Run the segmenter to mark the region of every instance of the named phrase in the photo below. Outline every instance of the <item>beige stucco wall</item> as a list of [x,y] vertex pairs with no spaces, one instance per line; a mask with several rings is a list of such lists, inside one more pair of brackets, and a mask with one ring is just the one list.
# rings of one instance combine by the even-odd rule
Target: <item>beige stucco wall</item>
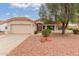
[[5,24],[1,24],[0,27],[0,31],[5,31],[5,27],[7,26],[7,23],[3,23]]
[[33,24],[33,22],[27,21],[11,21],[13,22],[9,22],[9,24]]
[[[7,27],[8,27],[6,31],[8,33],[6,34],[11,33],[11,24],[30,24],[31,25],[31,29],[28,30],[33,34],[36,29],[36,27],[34,23],[29,21],[12,21],[7,23]],[[21,29],[23,29],[22,27]]]

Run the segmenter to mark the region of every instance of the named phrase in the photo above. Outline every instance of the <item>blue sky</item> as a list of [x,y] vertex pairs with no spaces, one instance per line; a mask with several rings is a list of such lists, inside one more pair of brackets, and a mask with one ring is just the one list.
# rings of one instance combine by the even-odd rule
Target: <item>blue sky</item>
[[0,20],[6,20],[13,17],[23,17],[21,16],[26,17],[28,17],[33,19],[34,20],[39,18],[38,11],[39,13],[39,8],[41,4],[37,3],[36,4],[32,3],[28,4],[30,3],[0,3]]

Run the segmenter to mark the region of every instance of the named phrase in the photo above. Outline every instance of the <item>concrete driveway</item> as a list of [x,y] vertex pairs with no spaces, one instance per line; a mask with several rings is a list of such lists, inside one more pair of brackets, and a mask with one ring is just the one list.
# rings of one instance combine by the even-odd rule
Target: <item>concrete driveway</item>
[[31,35],[30,34],[24,35],[26,34],[6,34],[8,35],[4,35],[0,36],[0,55],[5,55],[11,51],[21,43],[27,38]]

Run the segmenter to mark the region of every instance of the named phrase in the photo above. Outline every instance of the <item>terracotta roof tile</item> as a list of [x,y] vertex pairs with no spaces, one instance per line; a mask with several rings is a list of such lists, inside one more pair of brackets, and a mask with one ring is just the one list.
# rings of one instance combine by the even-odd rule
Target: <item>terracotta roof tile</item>
[[15,18],[11,18],[6,21],[6,22],[17,21],[27,21],[34,22],[34,21],[26,17],[13,17]]
[[0,25],[6,22],[4,21],[0,21]]

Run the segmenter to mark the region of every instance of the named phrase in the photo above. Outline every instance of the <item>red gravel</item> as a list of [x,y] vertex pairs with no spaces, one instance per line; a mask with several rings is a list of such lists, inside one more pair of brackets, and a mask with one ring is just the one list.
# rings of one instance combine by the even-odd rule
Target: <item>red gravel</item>
[[52,34],[51,38],[50,36],[51,41],[49,41],[42,43],[39,41],[43,38],[40,36],[34,36],[36,35],[32,36],[31,36],[22,43],[12,51],[7,55],[9,56],[13,56],[11,55],[16,56],[53,56],[54,55],[55,56],[60,55],[58,56],[65,55],[70,55],[68,56],[73,55],[79,55],[79,35],[69,34],[62,35],[60,34]]

